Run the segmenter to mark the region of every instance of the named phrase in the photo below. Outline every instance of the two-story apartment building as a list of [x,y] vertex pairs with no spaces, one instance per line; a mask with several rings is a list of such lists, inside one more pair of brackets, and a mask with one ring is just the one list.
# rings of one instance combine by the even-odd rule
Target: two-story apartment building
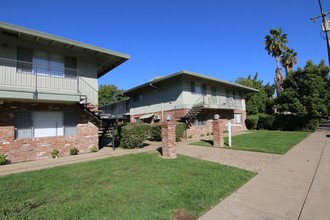
[[236,125],[233,129],[240,130],[246,129],[244,121],[246,117],[245,100],[245,94],[249,92],[257,92],[258,90],[234,83],[228,82],[211,77],[187,71],[182,71],[163,77],[156,77],[148,82],[123,92],[123,95],[130,99],[101,107],[104,112],[112,114],[130,115],[130,122],[137,122],[156,123],[164,121],[169,117],[177,121],[182,121],[187,123],[187,136],[205,135],[212,132],[211,121],[215,114],[219,114],[221,118],[224,118]]
[[98,145],[98,124],[100,120],[97,116],[98,106],[98,79],[108,72],[129,59],[128,55],[44,33],[29,29],[1,22],[0,29],[0,153],[6,153],[12,162],[32,160],[50,157],[50,152],[54,149],[60,150],[60,155],[68,155],[70,148],[77,147],[80,153],[89,152],[90,148]]

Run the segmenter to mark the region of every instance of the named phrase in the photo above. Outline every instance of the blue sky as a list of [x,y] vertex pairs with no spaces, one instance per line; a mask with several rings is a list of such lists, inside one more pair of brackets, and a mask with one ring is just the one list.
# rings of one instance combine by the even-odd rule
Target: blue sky
[[[55,35],[98,46],[131,55],[131,59],[101,78],[99,84],[114,84],[121,89],[127,89],[146,82],[156,76],[168,75],[181,70],[187,70],[229,81],[234,81],[239,77],[246,77],[250,74],[259,73],[259,79],[272,84],[276,65],[274,60],[264,49],[264,39],[271,28],[282,28],[284,32],[288,34],[289,46],[298,52],[298,62],[297,67],[304,67],[307,60],[311,60],[315,63],[319,63],[323,59],[327,61],[326,43],[321,32],[321,19],[314,23],[309,19],[320,14],[317,0],[248,0],[225,1],[219,0],[94,0],[67,1],[59,0],[48,1],[34,0],[27,1],[19,0],[2,0],[1,5],[0,21],[9,23],[49,33]],[[325,11],[330,11],[330,1],[321,0]]]

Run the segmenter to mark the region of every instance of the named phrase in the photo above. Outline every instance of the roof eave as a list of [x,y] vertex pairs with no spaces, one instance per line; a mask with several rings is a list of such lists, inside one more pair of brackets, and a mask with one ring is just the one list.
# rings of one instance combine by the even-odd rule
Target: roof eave
[[214,81],[228,85],[241,88],[242,89],[252,92],[259,92],[259,90],[249,87],[235,83],[233,83],[221,80],[211,77],[205,76],[200,74],[185,70],[183,70],[173,74],[159,78],[155,79],[157,80],[150,81],[146,83],[140,85],[127,90],[123,92],[124,95],[130,93],[134,91],[150,85],[151,84],[157,83],[179,75],[183,75],[183,74],[197,77]]

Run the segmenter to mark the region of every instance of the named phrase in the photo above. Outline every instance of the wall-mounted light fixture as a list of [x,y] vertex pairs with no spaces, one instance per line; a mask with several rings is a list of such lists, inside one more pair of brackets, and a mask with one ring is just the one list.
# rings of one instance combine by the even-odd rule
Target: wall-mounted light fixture
[[170,114],[168,115],[167,115],[166,119],[167,121],[171,121],[172,119],[172,115]]

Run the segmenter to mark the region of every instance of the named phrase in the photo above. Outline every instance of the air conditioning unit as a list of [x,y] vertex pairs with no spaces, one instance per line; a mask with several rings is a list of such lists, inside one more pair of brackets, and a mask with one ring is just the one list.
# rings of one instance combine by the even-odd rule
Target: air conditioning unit
[[154,120],[160,120],[161,119],[160,115],[154,115]]

